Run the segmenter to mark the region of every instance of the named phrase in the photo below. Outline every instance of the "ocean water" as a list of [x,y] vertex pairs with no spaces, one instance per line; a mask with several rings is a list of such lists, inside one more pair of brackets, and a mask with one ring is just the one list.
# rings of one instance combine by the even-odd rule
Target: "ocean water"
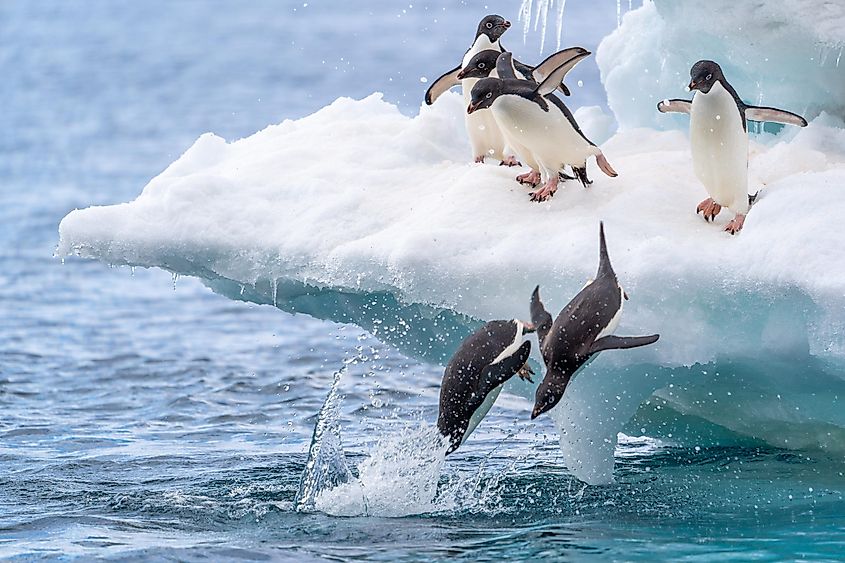
[[[338,422],[349,466],[394,468],[412,455],[410,438],[434,421],[441,368],[407,358],[358,328],[225,299],[195,282],[158,271],[111,269],[95,262],[54,259],[58,222],[72,208],[127,201],[206,130],[233,140],[285,119],[305,116],[342,95],[362,97],[378,90],[408,114],[416,112],[426,86],[463,53],[478,17],[492,11],[515,20],[519,2],[326,2],[120,1],[108,2],[11,0],[0,4],[0,262],[0,558],[80,558],[218,560],[597,558],[613,560],[841,560],[845,555],[845,480],[842,461],[817,453],[780,450],[757,443],[689,448],[640,436],[623,437],[617,450],[616,484],[586,488],[561,466],[555,432],[548,419],[529,422],[526,400],[505,394],[469,442],[444,464],[435,496],[403,517],[388,517],[401,503],[408,482],[382,480],[380,506],[367,506],[355,517],[293,510],[318,411],[340,369]],[[569,2],[563,43],[593,47],[616,23],[616,2]],[[573,105],[605,105],[594,64],[581,64],[573,74]],[[516,25],[505,41],[523,60],[541,59],[536,34],[524,45]]]

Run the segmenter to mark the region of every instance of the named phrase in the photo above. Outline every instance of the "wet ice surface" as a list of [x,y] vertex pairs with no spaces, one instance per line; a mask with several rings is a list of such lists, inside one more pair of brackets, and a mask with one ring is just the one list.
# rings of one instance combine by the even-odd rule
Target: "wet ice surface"
[[[294,513],[293,504],[315,420],[335,371],[348,359],[366,356],[349,368],[341,417],[344,445],[354,471],[372,455],[376,440],[434,420],[440,369],[408,359],[356,329],[221,298],[189,279],[173,280],[164,272],[108,268],[75,259],[64,265],[52,257],[58,220],[74,207],[126,201],[207,129],[234,140],[285,117],[301,117],[342,94],[366,96],[376,81],[409,112],[417,107],[419,76],[435,76],[459,44],[440,41],[422,56],[426,70],[408,70],[389,33],[406,37],[400,26],[384,24],[383,33],[364,33],[365,13],[314,18],[302,27],[302,4],[257,3],[251,12],[232,11],[222,3],[17,3],[1,5],[2,74],[16,79],[6,83],[0,147],[0,556],[226,559],[365,557],[386,559],[572,556],[595,554],[609,559],[703,557],[732,550],[745,557],[836,559],[845,547],[842,461],[755,446],[684,448],[637,438],[621,440],[615,485],[585,488],[561,469],[557,439],[551,421],[527,422],[525,400],[504,395],[469,443],[446,462],[440,484],[451,496],[436,497],[429,512],[397,519]],[[353,16],[360,31],[341,56],[326,34]],[[324,65],[299,65],[291,75],[281,63],[296,53],[314,53],[338,74],[315,71]],[[462,6],[447,11],[469,22],[476,9]],[[362,57],[373,48],[384,67]],[[501,3],[494,8],[515,13],[516,4]],[[221,49],[208,49],[207,33]],[[355,63],[347,70],[340,56]],[[584,104],[602,103],[585,95]]]

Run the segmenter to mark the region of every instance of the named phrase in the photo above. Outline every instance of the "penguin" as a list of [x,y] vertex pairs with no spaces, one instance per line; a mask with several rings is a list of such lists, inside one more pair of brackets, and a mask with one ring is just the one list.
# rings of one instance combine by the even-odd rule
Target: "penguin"
[[[460,65],[444,74],[433,82],[425,94],[425,104],[430,105],[443,93],[455,85],[461,84],[465,103],[468,103],[471,90],[478,79],[470,78],[459,80],[458,74],[478,52],[489,49],[501,52],[500,38],[511,25],[509,21],[497,15],[488,15],[483,18],[478,25],[474,42],[466,52]],[[499,159],[502,165],[513,166],[519,164],[513,155],[505,155],[506,147],[501,133],[491,115],[480,115],[474,116],[465,114],[465,122],[475,162],[480,164],[489,156]]]
[[448,454],[454,452],[469,436],[489,411],[507,381],[517,373],[524,379],[531,381],[532,370],[526,365],[531,349],[531,342],[523,338],[534,331],[533,324],[514,319],[490,321],[463,341],[446,366],[441,384],[437,425],[439,431],[449,442]]
[[566,105],[552,93],[563,75],[588,54],[580,53],[553,71],[539,84],[511,78],[490,78],[480,79],[471,92],[471,101],[467,108],[469,114],[489,108],[506,137],[524,148],[538,165],[545,184],[530,195],[533,201],[544,201],[554,195],[560,180],[558,172],[566,165],[570,165],[585,186],[590,182],[586,177],[586,161],[589,156],[595,156],[600,169],[609,176],[614,177],[618,175],[610,165],[600,149],[585,136]]
[[[570,60],[575,60],[574,64],[567,67],[567,72],[583,59],[575,55],[589,56],[590,52],[581,47],[572,47],[552,54],[535,67],[526,67],[532,70],[528,75],[519,72],[511,53],[506,51],[501,53],[494,50],[484,50],[474,56],[467,65],[458,74],[458,78],[484,78],[488,77],[526,80],[535,84],[539,83],[553,71]],[[517,140],[502,131],[506,143],[531,170],[527,173],[521,174],[516,177],[517,182],[534,187],[540,182],[540,176],[539,166],[533,158],[530,152]],[[576,178],[560,170],[559,175],[561,180],[571,180]],[[557,87],[569,95],[569,93],[564,84],[565,73]],[[585,176],[582,182],[591,183]]]
[[532,419],[554,408],[560,401],[570,380],[601,351],[613,349],[624,349],[644,346],[657,342],[659,334],[633,337],[620,337],[612,334],[619,324],[624,302],[628,297],[619,283],[611,264],[606,245],[603,223],[600,223],[599,237],[600,245],[599,266],[595,279],[588,281],[584,288],[563,308],[554,322],[541,303],[538,285],[532,294],[530,308],[547,371],[536,391]]
[[753,106],[743,102],[725,77],[720,66],[712,60],[700,60],[693,65],[690,71],[691,80],[688,89],[695,92],[692,100],[677,99],[661,101],[656,108],[663,113],[673,112],[690,114],[690,137],[694,171],[698,179],[705,187],[710,197],[697,206],[696,213],[702,213],[705,221],[712,221],[725,206],[736,214],[728,224],[724,230],[733,235],[742,229],[747,214],[757,195],[748,195],[748,148],[747,121],[774,122],[803,127],[807,126],[807,121],[799,115],[772,107]]

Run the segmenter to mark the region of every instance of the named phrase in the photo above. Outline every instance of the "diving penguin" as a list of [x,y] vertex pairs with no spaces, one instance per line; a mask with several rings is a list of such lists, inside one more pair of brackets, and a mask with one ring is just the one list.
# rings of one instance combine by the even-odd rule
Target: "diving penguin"
[[586,161],[588,157],[595,156],[600,169],[610,177],[617,176],[600,149],[585,136],[566,105],[552,93],[563,75],[589,52],[577,54],[553,71],[539,84],[511,78],[487,78],[479,80],[473,88],[467,113],[472,114],[477,111],[489,108],[505,137],[530,155],[539,168],[545,184],[530,196],[533,201],[544,201],[555,194],[560,179],[558,172],[569,164],[586,186]]
[[695,63],[691,69],[690,91],[696,90],[692,101],[680,99],[664,100],[658,104],[658,110],[663,113],[674,112],[690,114],[690,138],[694,170],[697,177],[705,187],[710,197],[699,204],[695,212],[702,213],[705,221],[712,221],[720,212],[722,207],[726,207],[735,213],[735,217],[727,224],[725,231],[734,234],[741,230],[746,216],[755,197],[748,194],[748,148],[747,121],[774,122],[805,127],[808,121],[796,114],[775,108],[749,105],[743,102],[725,77],[720,66],[713,61],[702,60]]
[[523,338],[534,330],[533,325],[517,320],[497,320],[488,322],[480,329],[465,339],[447,364],[441,385],[437,426],[441,434],[449,440],[450,444],[447,454],[453,452],[463,443],[489,411],[507,381],[515,374],[530,381],[531,369],[526,365],[532,344]]
[[530,305],[532,320],[535,326],[547,371],[535,394],[535,404],[531,415],[533,419],[555,407],[561,399],[568,384],[578,371],[603,350],[633,348],[651,344],[659,340],[659,335],[624,337],[611,335],[620,322],[624,302],[628,297],[619,283],[610,262],[602,223],[600,223],[600,259],[596,278],[587,282],[584,288],[562,309],[554,323],[540,300],[539,285],[533,292]]

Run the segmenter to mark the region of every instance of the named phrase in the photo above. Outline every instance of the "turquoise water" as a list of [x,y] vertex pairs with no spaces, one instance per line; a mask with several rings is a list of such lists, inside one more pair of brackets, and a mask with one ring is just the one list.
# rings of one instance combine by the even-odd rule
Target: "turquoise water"
[[[358,328],[225,299],[193,281],[157,271],[110,269],[100,264],[52,258],[58,222],[72,208],[127,201],[206,130],[234,140],[281,120],[309,114],[340,95],[361,97],[380,89],[407,114],[417,111],[424,87],[420,77],[434,78],[462,50],[481,9],[515,17],[518,2],[490,2],[487,9],[448,2],[347,4],[258,1],[236,6],[225,2],[20,2],[0,3],[0,100],[0,317],[0,558],[84,558],[207,560],[326,559],[494,559],[841,560],[845,551],[845,467],[841,459],[814,452],[790,452],[730,436],[730,446],[686,446],[639,436],[620,440],[614,485],[585,487],[564,470],[550,420],[527,421],[525,400],[504,395],[471,440],[444,465],[436,498],[422,512],[399,518],[296,513],[293,507],[317,415],[336,371],[346,364],[339,417],[344,449],[351,468],[379,454],[375,444],[434,421],[441,367],[407,357]],[[571,2],[567,37],[590,48],[616,23],[615,6]],[[604,104],[594,65],[584,65],[573,78],[585,82],[574,94],[576,105]],[[537,47],[515,35],[506,44],[529,58]],[[680,428],[697,424],[654,402]]]

